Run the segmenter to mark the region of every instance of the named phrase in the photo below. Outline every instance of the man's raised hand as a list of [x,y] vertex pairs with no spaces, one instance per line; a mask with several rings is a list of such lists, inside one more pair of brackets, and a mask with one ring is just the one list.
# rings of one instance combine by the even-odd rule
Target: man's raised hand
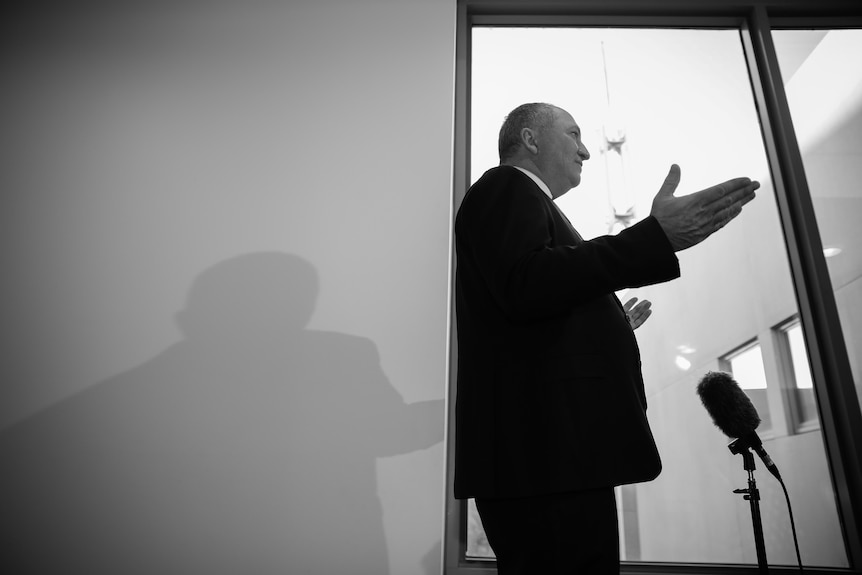
[[744,178],[735,178],[686,196],[676,197],[674,193],[680,181],[680,167],[674,163],[661,188],[652,203],[651,215],[658,220],[675,251],[681,251],[699,243],[724,226],[741,213],[743,206],[755,197],[755,190],[760,187],[759,182]]

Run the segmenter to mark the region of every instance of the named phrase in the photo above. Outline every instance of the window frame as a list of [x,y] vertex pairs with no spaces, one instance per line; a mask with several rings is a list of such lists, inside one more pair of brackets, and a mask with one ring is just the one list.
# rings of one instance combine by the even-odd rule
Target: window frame
[[[788,426],[788,434],[799,434],[820,430],[819,413],[815,416],[806,418],[802,417],[802,409],[798,393],[802,389],[798,385],[798,376],[794,362],[789,333],[791,329],[797,326],[803,330],[802,323],[798,315],[794,315],[774,328],[781,373],[781,384],[785,399],[785,408],[787,412]],[[812,369],[806,345],[804,358],[810,374]]]
[[[854,439],[862,436],[862,420],[840,322],[811,199],[772,40],[771,29],[862,28],[862,5],[855,0],[649,0],[457,0],[454,118],[454,143],[452,211],[453,219],[470,183],[470,32],[474,26],[534,26],[704,28],[739,29],[742,41],[783,230],[812,375],[850,569],[804,569],[809,573],[862,573],[862,443]],[[454,305],[451,305],[450,329],[449,422],[447,452],[444,572],[450,575],[488,575],[497,572],[494,560],[466,559],[466,502],[454,499],[452,491],[454,467],[454,400],[456,393],[457,339]],[[621,573],[690,574],[757,573],[757,565],[747,565],[623,562]],[[795,573],[798,569],[769,567],[774,574]],[[453,241],[451,291],[454,295],[455,254]]]

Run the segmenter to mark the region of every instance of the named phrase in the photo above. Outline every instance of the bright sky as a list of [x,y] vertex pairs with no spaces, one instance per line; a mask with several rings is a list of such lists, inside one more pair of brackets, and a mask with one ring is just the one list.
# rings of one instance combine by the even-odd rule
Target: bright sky
[[[484,171],[498,164],[497,135],[505,115],[520,103],[541,101],[557,105],[569,111],[582,128],[583,138],[592,156],[584,166],[582,184],[557,201],[585,238],[607,233],[607,182],[605,160],[602,152],[603,126],[621,125],[627,137],[624,153],[626,186],[637,195],[637,220],[648,214],[650,204],[673,162],[682,166],[682,180],[677,194],[689,193],[734,177],[744,176],[763,180],[769,175],[739,34],[736,30],[676,30],[579,28],[474,28],[473,35],[471,182],[479,178]],[[602,49],[607,63],[607,79],[612,107],[608,108]]]

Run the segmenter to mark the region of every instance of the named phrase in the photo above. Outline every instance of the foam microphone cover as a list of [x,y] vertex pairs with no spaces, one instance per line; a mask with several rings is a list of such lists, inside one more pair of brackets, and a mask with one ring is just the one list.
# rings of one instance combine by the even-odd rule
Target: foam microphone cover
[[712,418],[715,425],[729,437],[735,438],[743,437],[755,431],[761,420],[755,408],[748,397],[729,374],[722,372],[708,372],[701,380],[697,387],[697,392],[704,406]]

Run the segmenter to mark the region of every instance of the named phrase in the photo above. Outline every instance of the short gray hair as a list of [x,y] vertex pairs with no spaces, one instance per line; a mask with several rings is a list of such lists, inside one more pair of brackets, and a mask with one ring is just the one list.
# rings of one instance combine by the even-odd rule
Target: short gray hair
[[557,107],[546,103],[527,103],[519,106],[510,112],[506,117],[500,130],[498,142],[498,149],[501,163],[509,159],[521,147],[521,131],[525,128],[540,130],[550,125],[554,120]]

